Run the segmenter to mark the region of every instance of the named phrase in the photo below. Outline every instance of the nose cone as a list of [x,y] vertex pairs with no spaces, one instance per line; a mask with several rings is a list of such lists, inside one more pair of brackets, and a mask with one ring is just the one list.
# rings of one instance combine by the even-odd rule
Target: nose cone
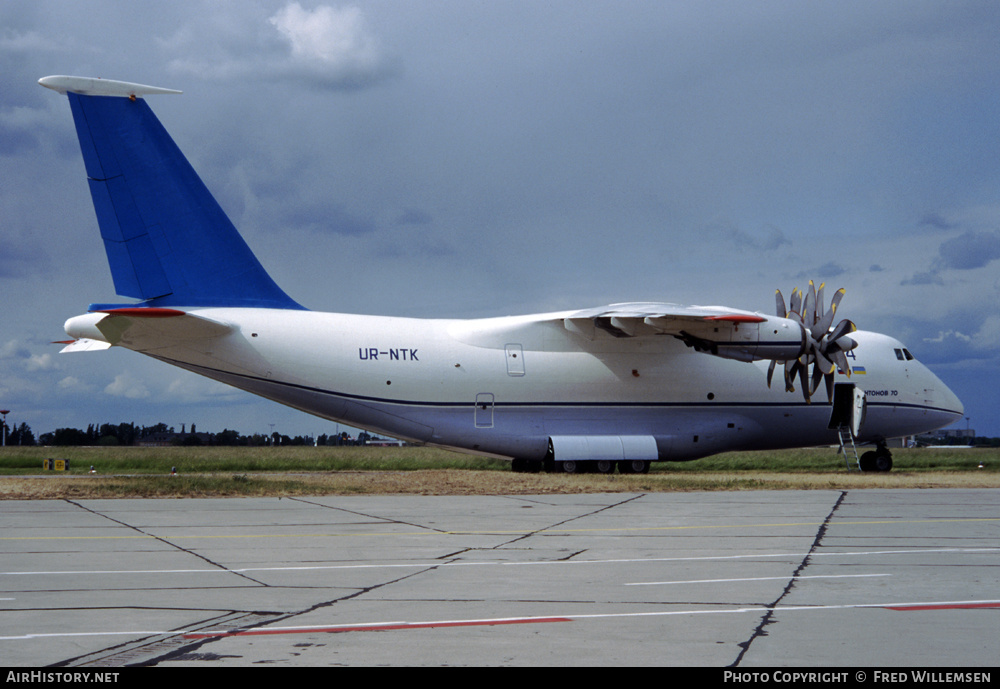
[[964,406],[959,397],[933,373],[926,369],[926,375],[932,381],[927,390],[929,406],[928,412],[929,418],[934,420],[935,424],[930,430],[945,427],[962,419],[964,414]]
[[940,386],[940,391],[939,395],[940,399],[939,404],[941,408],[958,417],[964,416],[964,405],[954,392],[942,382]]

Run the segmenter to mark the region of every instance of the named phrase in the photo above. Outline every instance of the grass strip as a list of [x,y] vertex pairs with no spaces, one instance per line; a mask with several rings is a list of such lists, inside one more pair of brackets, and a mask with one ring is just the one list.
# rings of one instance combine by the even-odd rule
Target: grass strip
[[[0,499],[153,498],[403,494],[418,495],[507,495],[567,493],[821,489],[836,490],[870,488],[1000,488],[1000,449],[927,449],[893,450],[895,469],[887,474],[861,474],[855,468],[848,473],[843,458],[830,448],[730,453],[684,463],[656,462],[649,474],[636,476],[610,475],[519,474],[511,472],[509,462],[423,447],[385,448],[345,447],[323,448],[9,448],[0,451]],[[69,459],[70,472],[42,471],[44,458]]]

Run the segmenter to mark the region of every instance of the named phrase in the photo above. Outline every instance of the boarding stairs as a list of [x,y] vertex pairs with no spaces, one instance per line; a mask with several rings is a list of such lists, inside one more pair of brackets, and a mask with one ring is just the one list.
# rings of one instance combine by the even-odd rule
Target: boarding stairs
[[839,383],[834,386],[832,404],[832,410],[828,428],[837,432],[840,444],[839,451],[843,453],[848,473],[851,469],[851,456],[855,464],[861,472],[860,459],[856,443],[856,438],[859,433],[865,417],[866,407],[865,395],[864,391],[849,383]]
[[850,460],[852,456],[859,471],[861,472],[860,461],[853,431],[849,424],[842,424],[837,429],[840,442],[840,447],[839,451],[843,453],[847,470],[849,473],[851,469]]

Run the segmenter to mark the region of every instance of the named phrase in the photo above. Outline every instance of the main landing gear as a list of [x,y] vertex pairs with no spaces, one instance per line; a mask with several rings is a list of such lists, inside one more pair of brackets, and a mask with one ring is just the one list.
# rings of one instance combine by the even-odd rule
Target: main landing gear
[[882,441],[877,446],[876,450],[865,452],[859,459],[859,466],[862,472],[889,472],[892,468],[892,457],[890,451]]
[[644,474],[649,472],[650,462],[643,460],[625,460],[565,461],[514,459],[512,463],[512,471],[520,473],[535,473],[543,471],[550,473],[566,473],[570,474],[585,473],[612,474],[617,469],[620,474]]

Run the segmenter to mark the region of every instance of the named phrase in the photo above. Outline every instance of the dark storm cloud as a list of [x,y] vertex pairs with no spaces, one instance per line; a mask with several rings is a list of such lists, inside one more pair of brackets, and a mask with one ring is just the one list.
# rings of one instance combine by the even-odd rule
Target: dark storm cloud
[[945,280],[941,272],[948,270],[956,270],[969,271],[985,267],[1000,257],[1000,232],[984,232],[968,231],[944,242],[939,246],[938,253],[928,270],[919,272],[901,281],[902,285],[945,285]]
[[407,208],[395,219],[395,224],[400,225],[421,225],[430,224],[433,220],[433,216],[425,211],[414,208]]
[[844,275],[847,271],[840,265],[831,261],[814,268],[811,272],[805,271],[799,273],[794,277],[804,280],[814,279],[823,280],[830,279]]
[[994,232],[974,232],[970,231],[941,244],[939,251],[939,257],[937,265],[942,268],[948,268],[960,270],[969,270],[983,267],[1000,257],[1000,233]]
[[772,226],[766,227],[757,232],[752,233],[732,224],[724,223],[716,223],[709,228],[711,232],[725,241],[733,244],[740,249],[748,249],[756,251],[773,251],[784,245],[791,245],[792,243],[779,228]]
[[925,227],[940,230],[948,230],[954,226],[946,220],[943,216],[935,212],[925,212],[918,221],[918,227]]
[[358,216],[346,210],[338,204],[332,203],[318,203],[313,205],[285,205],[288,212],[279,218],[280,224],[287,230],[292,232],[306,230],[314,232],[353,236],[371,233],[375,230],[374,222]]
[[44,272],[49,264],[49,257],[47,252],[39,246],[36,241],[24,239],[5,232],[0,228],[0,279],[25,278],[36,276]]

